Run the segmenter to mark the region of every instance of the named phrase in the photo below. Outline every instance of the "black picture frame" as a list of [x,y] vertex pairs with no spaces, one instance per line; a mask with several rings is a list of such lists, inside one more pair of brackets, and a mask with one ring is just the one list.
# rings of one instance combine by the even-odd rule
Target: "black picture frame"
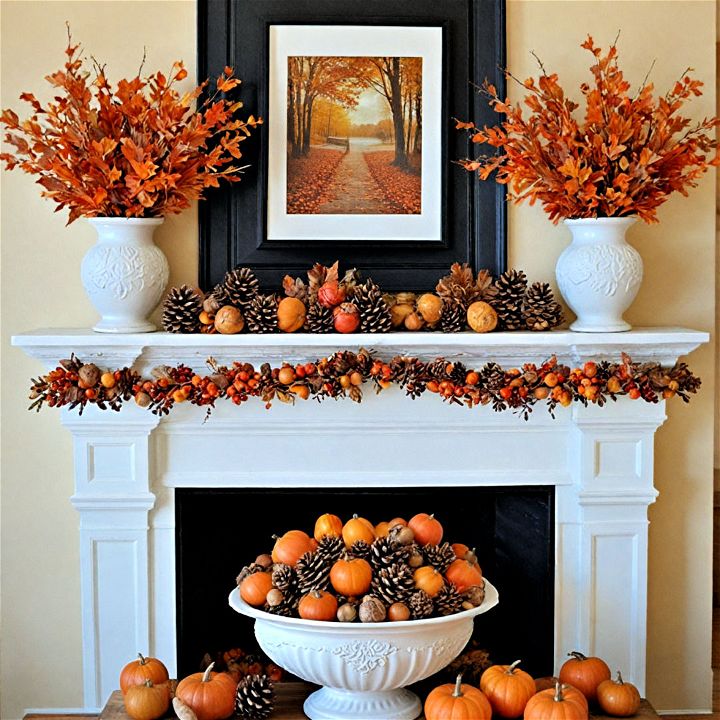
[[442,194],[443,238],[437,242],[404,240],[350,241],[267,240],[266,232],[267,164],[267,134],[262,127],[244,146],[244,160],[251,165],[241,182],[213,191],[200,205],[200,284],[206,290],[220,281],[227,270],[240,265],[253,267],[263,287],[278,289],[285,274],[302,275],[314,262],[331,263],[340,258],[342,268],[355,267],[387,289],[430,290],[454,261],[466,262],[476,269],[487,268],[496,274],[506,267],[506,220],[504,187],[491,181],[482,182],[450,161],[473,154],[466,134],[456,131],[452,118],[473,119],[477,125],[496,124],[499,118],[472,87],[487,77],[503,95],[505,84],[505,0],[277,0],[198,0],[198,79],[217,76],[229,64],[243,81],[240,96],[247,112],[268,118],[268,27],[279,24],[437,26],[443,27],[445,63],[443,101],[447,122],[443,140]]

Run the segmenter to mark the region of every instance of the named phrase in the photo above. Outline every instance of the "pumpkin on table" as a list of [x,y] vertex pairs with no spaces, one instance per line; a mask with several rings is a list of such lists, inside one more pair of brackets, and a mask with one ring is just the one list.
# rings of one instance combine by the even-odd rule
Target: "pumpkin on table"
[[138,659],[130,662],[122,670],[120,676],[120,687],[123,694],[126,694],[129,688],[136,685],[144,685],[145,681],[149,680],[155,685],[159,685],[165,683],[169,680],[169,675],[167,669],[163,663],[156,658],[150,657],[145,657],[138,652]]
[[617,680],[606,680],[600,683],[597,688],[597,698],[599,706],[606,714],[619,717],[627,717],[637,714],[641,701],[640,693],[633,684],[624,682],[621,673],[617,670]]
[[212,672],[215,663],[211,663],[203,673],[195,673],[183,679],[177,686],[175,695],[183,701],[195,714],[198,720],[224,720],[233,714],[235,701],[236,684],[228,673]]
[[444,530],[442,524],[432,514],[420,513],[412,517],[407,526],[414,532],[416,542],[423,546],[430,544],[435,545],[439,545],[442,539]]
[[333,565],[330,572],[330,581],[335,591],[341,595],[352,597],[364,595],[370,588],[372,580],[372,567],[366,560],[359,558],[349,558],[347,556],[336,561]]
[[302,597],[298,605],[298,614],[302,619],[328,621],[335,620],[338,607],[337,599],[331,593],[324,591],[312,591]]
[[124,703],[127,714],[134,720],[156,720],[166,713],[170,704],[170,694],[168,686],[164,683],[155,685],[150,679],[146,679],[144,683],[129,687],[124,697]]
[[352,518],[345,523],[342,530],[342,537],[347,548],[351,548],[356,541],[362,541],[368,544],[372,544],[376,539],[374,526],[366,519],[354,514]]
[[601,659],[597,657],[588,657],[577,651],[570,652],[570,659],[565,662],[561,668],[559,674],[560,681],[571,685],[581,691],[589,702],[594,702],[597,698],[597,688],[600,683],[611,678],[611,672],[609,666]]
[[290,530],[280,537],[274,536],[276,541],[271,555],[273,562],[286,564],[294,567],[301,556],[307,552],[312,552],[316,546],[311,538],[304,531],[296,530]]
[[523,716],[525,720],[589,720],[588,704],[584,695],[574,687],[557,682],[554,689],[544,690],[534,695],[527,703]]
[[521,716],[529,700],[536,692],[535,680],[526,672],[517,667],[521,661],[517,660],[510,665],[494,665],[486,669],[480,678],[480,688],[486,695],[493,709],[494,713],[504,718],[516,718]]
[[462,683],[462,674],[457,676],[455,684],[444,684],[432,690],[425,701],[424,710],[426,720],[491,720],[492,714],[492,707],[483,692],[470,685]]
[[314,529],[314,538],[318,543],[325,536],[340,537],[342,534],[343,524],[341,519],[337,516],[332,514],[327,513],[320,516],[316,521]]

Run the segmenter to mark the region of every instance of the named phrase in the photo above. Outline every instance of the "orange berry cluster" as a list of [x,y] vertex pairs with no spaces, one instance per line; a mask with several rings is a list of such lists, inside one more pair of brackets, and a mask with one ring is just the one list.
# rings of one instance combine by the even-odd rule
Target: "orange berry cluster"
[[489,404],[497,411],[512,409],[527,419],[534,405],[544,401],[551,413],[557,405],[566,407],[575,402],[603,405],[607,400],[621,396],[653,402],[678,396],[688,403],[690,394],[696,393],[701,382],[683,362],[667,369],[658,363],[634,363],[625,353],[619,363],[589,361],[574,369],[559,363],[554,356],[542,364],[527,363],[518,368],[504,369],[495,363],[489,363],[478,369],[471,369],[458,362],[450,362],[440,358],[429,363],[399,355],[386,362],[365,349],[357,352],[342,351],[314,362],[292,364],[287,362],[276,368],[264,363],[259,369],[249,363],[236,362],[224,368],[210,359],[211,375],[201,375],[184,365],[155,368],[152,379],[144,379],[128,368],[103,373],[92,363],[84,365],[74,357],[38,380],[33,380],[30,393],[31,409],[39,409],[42,405],[80,407],[92,402],[101,408],[119,409],[123,402],[134,397],[136,404],[160,415],[166,414],[178,403],[188,402],[195,405],[213,407],[218,399],[228,399],[238,406],[252,397],[259,397],[269,409],[274,399],[290,403],[300,400],[348,397],[358,403],[362,398],[362,385],[370,382],[378,393],[395,384],[413,399],[426,392],[438,395],[442,400],[470,407]]

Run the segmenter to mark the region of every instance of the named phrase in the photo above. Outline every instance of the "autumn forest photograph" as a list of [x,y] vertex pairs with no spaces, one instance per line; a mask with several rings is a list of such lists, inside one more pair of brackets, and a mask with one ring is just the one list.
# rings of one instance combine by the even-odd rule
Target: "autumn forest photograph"
[[290,56],[288,62],[287,115],[287,214],[408,215],[421,213],[422,107],[422,57],[378,57]]

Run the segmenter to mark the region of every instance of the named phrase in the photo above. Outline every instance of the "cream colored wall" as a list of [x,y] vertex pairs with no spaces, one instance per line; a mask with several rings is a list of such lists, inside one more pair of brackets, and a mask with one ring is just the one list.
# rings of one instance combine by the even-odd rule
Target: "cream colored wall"
[[[80,629],[77,517],[68,500],[72,492],[71,440],[52,411],[35,416],[25,413],[27,380],[42,368],[8,345],[10,334],[39,327],[88,326],[94,318],[78,282],[79,260],[93,241],[93,234],[81,221],[67,229],[26,176],[2,174],[1,266],[2,334],[2,601],[1,718],[18,718],[26,707],[76,707],[81,704]],[[648,695],[659,708],[708,708],[710,701],[710,599],[714,352],[710,346],[692,355],[692,365],[707,380],[702,393],[689,407],[672,402],[667,423],[658,434],[656,484],[662,495],[651,511]],[[520,77],[536,72],[529,51],[533,48],[573,89],[584,77],[589,58],[577,47],[588,29],[605,46],[621,27],[622,62],[632,82],[639,83],[653,58],[659,58],[652,77],[663,90],[689,64],[708,82],[708,94],[693,106],[698,116],[714,112],[715,2],[654,2],[508,0],[508,65]],[[88,52],[106,60],[112,76],[135,72],[144,44],[148,49],[147,68],[166,68],[175,57],[184,57],[192,75],[195,55],[194,2],[4,2],[0,4],[2,31],[2,106],[14,105],[20,91],[40,88],[39,78],[55,68],[62,56],[66,18]],[[661,225],[635,227],[630,237],[645,258],[646,280],[628,319],[638,325],[682,325],[710,331],[714,321],[714,179],[708,176],[689,199],[675,198],[661,210]],[[551,280],[555,259],[569,238],[565,230],[549,225],[538,208],[510,209],[510,263],[528,270],[533,279]],[[159,240],[171,261],[173,283],[196,281],[197,229],[194,213],[188,213],[162,227]]]

